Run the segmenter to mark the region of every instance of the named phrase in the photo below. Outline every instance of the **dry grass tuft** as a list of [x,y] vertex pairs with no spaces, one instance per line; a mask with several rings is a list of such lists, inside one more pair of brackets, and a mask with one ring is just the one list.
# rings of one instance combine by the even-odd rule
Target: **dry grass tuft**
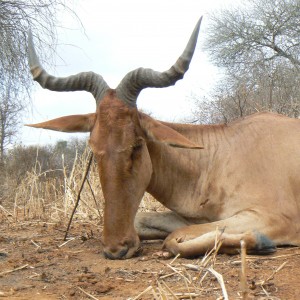
[[[179,255],[178,255],[169,263],[161,262],[164,266],[161,271],[157,276],[156,284],[149,286],[142,292],[132,300],[144,299],[145,296],[152,297],[152,299],[194,299],[200,297],[204,297],[209,294],[213,293],[220,299],[228,300],[228,296],[222,275],[215,270],[215,266],[218,252],[222,244],[221,235],[217,229],[216,234],[215,245],[213,249],[207,253],[204,257],[198,260],[193,264],[186,264],[178,261]],[[176,288],[172,287],[172,282],[176,282]]]
[[[40,172],[39,164],[37,163],[32,171],[27,173],[17,188],[15,194],[13,215],[16,221],[21,220],[29,220],[34,219],[51,221],[56,222],[65,222],[70,215],[74,206],[84,171],[88,158],[89,151],[87,148],[81,157],[76,156],[71,171],[68,173],[63,161],[61,170],[49,170],[46,172]],[[97,223],[101,223],[103,214],[103,197],[98,176],[96,164],[92,164],[88,179],[88,184],[85,185],[81,193],[81,200],[75,216],[75,220],[79,220]],[[59,173],[61,176],[54,176]],[[94,197],[97,199],[96,203]]]
[[[35,167],[30,171],[26,175],[17,186],[15,191],[13,211],[11,213],[15,221],[32,220],[41,220],[59,222],[63,221],[69,214],[72,209],[72,205],[76,196],[76,191],[81,174],[86,162],[87,150],[80,159],[76,156],[71,172],[68,175],[63,162],[61,170],[49,170],[45,172],[42,172],[38,162],[36,162]],[[88,209],[82,205],[79,211],[79,215],[92,215],[95,220],[95,216],[92,213],[94,209],[93,205]],[[97,185],[97,177],[94,169],[91,173],[91,180]],[[85,189],[83,199],[84,197],[88,202],[90,197],[88,194],[89,192]]]
[[[37,161],[35,166],[21,181],[15,189],[14,206],[10,211],[2,206],[0,206],[0,212],[7,220],[14,219],[15,222],[27,220],[39,220],[51,222],[60,222],[65,223],[70,217],[78,196],[79,191],[86,169],[88,163],[90,150],[87,148],[81,156],[76,155],[73,164],[72,169],[68,172],[64,163],[64,159],[62,156],[62,168],[58,170],[49,170],[43,173]],[[80,194],[80,201],[74,217],[74,222],[78,221],[92,223],[98,225],[102,225],[103,216],[104,200],[98,174],[97,166],[94,160],[91,165],[87,179]],[[140,211],[156,211],[165,209],[152,196],[146,193],[141,202]]]

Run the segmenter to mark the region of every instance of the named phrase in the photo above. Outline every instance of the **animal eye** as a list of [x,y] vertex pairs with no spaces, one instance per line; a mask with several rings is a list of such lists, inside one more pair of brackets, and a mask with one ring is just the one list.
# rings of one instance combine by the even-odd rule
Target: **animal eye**
[[132,148],[131,158],[132,160],[136,159],[139,155],[140,151],[142,148],[142,144],[136,144],[138,145],[134,145]]
[[135,144],[132,147],[131,157],[130,157],[132,161],[136,160],[140,155],[140,152],[143,146],[143,141],[144,140],[140,139],[138,140],[137,140]]
[[133,147],[133,151],[137,151],[141,149],[143,145],[142,143],[138,143],[140,144],[135,144]]
[[141,150],[143,146],[144,140],[143,138],[139,137],[135,142],[135,144],[133,146],[133,151],[137,151]]

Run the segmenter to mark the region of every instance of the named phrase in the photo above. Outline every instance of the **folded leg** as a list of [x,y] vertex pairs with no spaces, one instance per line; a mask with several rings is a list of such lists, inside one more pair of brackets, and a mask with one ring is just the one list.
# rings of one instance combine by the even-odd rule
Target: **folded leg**
[[266,254],[276,251],[276,244],[272,239],[273,228],[269,229],[267,225],[266,218],[262,219],[257,212],[242,212],[230,218],[211,223],[192,225],[181,228],[171,233],[166,239],[164,243],[164,249],[175,255],[179,254],[183,257],[191,257],[205,254],[215,246],[216,235],[218,235],[222,242],[220,252],[232,254],[238,252],[240,248],[240,241],[243,240],[245,241],[248,253]]
[[191,224],[175,213],[170,211],[166,212],[160,212],[162,213],[154,212],[141,212],[136,215],[135,222],[135,227],[140,238],[146,240],[161,239],[165,239],[170,233],[180,228],[190,225]]

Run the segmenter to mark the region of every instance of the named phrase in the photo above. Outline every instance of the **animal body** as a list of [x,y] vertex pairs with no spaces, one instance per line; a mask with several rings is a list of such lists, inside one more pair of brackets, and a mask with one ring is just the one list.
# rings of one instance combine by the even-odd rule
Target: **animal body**
[[[110,89],[102,77],[92,72],[81,73],[63,78],[51,76],[42,68],[34,49],[31,35],[29,39],[29,61],[33,77],[42,87],[56,91],[71,91],[84,90],[92,93],[97,103],[97,111],[91,114],[67,116],[30,126],[41,128],[70,132],[90,132],[89,142],[98,163],[99,174],[105,200],[103,240],[105,256],[111,259],[131,258],[139,248],[140,239],[164,239],[164,249],[170,253],[188,257],[204,254],[214,246],[217,228],[222,232],[221,237],[222,241],[221,252],[232,253],[239,249],[241,240],[245,241],[248,252],[265,253],[275,252],[277,245],[300,245],[300,120],[269,113],[259,113],[231,123],[222,125],[191,125],[160,122],[139,111],[136,106],[136,100],[140,91],[148,87],[163,87],[175,84],[177,80],[181,79],[188,68],[196,45],[201,18],[196,26],[184,51],[175,64],[167,71],[161,72],[140,68],[128,73],[116,89]],[[139,205],[146,190],[171,211],[161,213],[137,213]]]

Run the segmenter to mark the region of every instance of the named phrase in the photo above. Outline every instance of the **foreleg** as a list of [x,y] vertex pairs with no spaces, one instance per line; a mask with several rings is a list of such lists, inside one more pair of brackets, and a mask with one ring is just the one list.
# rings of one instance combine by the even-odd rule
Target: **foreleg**
[[154,212],[141,212],[136,215],[135,222],[135,227],[140,239],[148,240],[159,239],[164,239],[173,231],[191,224],[173,212],[169,211],[167,212],[160,212],[162,213]]
[[248,254],[249,253],[266,254],[276,252],[276,246],[269,235],[267,234],[266,225],[260,218],[251,214],[243,213],[221,221],[203,224],[192,225],[181,228],[171,233],[166,239],[164,243],[164,249],[170,252],[174,255],[180,254],[183,257],[190,257],[203,255],[215,247],[216,238],[221,240],[221,246],[219,252],[224,253],[237,253],[240,248],[240,241],[243,240],[246,244]]

